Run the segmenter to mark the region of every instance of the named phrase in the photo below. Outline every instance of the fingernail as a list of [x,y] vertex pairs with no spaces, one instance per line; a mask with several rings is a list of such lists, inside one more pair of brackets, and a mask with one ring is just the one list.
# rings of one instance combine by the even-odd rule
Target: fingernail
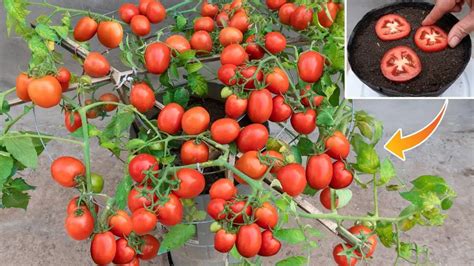
[[460,38],[456,36],[452,37],[449,41],[449,46],[453,48],[457,46],[460,42]]

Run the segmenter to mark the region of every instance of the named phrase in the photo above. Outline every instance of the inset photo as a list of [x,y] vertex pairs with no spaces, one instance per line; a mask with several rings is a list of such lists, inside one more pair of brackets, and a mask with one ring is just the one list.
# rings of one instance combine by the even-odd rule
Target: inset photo
[[345,97],[349,99],[395,97],[431,97],[454,98],[474,98],[474,60],[472,43],[474,26],[474,11],[468,1],[447,0],[413,1],[373,0],[347,0],[347,65]]

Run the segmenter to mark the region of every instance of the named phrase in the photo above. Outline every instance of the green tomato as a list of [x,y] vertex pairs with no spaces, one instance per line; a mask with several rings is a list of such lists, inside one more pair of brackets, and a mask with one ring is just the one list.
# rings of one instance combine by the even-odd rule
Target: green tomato
[[223,227],[217,222],[213,222],[210,226],[210,231],[213,233],[215,233],[221,229]]
[[91,173],[91,175],[92,191],[95,193],[101,193],[103,189],[104,183],[104,181],[102,176],[95,173]]
[[224,100],[225,99],[234,93],[232,91],[229,87],[224,87],[221,91],[221,96]]

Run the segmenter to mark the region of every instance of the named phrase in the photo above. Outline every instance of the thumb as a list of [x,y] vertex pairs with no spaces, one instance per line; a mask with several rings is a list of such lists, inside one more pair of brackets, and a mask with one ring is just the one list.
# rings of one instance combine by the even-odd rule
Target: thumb
[[449,33],[448,38],[449,46],[453,48],[457,46],[469,33],[474,31],[474,11],[469,14],[469,15],[465,17],[453,27]]
[[456,5],[456,1],[437,1],[436,5],[435,6],[427,16],[422,23],[423,26],[432,25],[434,24],[440,19],[447,13],[453,9]]

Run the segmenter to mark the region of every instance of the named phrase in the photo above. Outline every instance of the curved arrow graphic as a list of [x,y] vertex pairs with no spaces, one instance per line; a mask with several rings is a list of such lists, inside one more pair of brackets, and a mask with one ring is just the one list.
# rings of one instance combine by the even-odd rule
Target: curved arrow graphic
[[401,128],[397,130],[391,138],[387,142],[384,147],[387,151],[391,153],[401,160],[406,161],[405,152],[415,148],[423,143],[435,132],[442,120],[444,116],[447,109],[448,103],[447,99],[439,113],[432,122],[422,129],[414,133],[407,136],[403,136],[403,131]]

